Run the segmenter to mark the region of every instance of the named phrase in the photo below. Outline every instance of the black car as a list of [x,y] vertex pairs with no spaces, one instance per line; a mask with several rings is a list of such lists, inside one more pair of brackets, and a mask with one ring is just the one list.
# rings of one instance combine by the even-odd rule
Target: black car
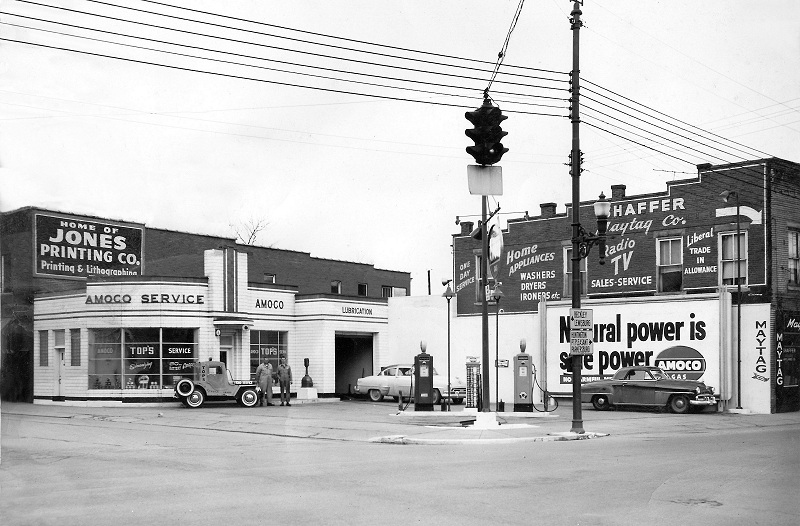
[[584,403],[591,402],[596,410],[605,410],[622,405],[668,407],[673,413],[686,413],[691,408],[699,408],[717,405],[713,387],[709,387],[699,381],[671,379],[661,368],[649,366],[625,367],[617,371],[611,379],[605,379],[582,384],[581,399]]

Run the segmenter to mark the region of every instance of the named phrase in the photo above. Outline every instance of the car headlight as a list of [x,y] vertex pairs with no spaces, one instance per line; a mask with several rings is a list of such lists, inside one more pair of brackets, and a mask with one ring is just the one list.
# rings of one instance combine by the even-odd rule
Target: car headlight
[[701,393],[701,389],[699,386],[695,388],[695,392],[696,394],[700,394]]
[[708,388],[709,392],[709,393],[713,395],[714,391],[714,388],[709,386]]

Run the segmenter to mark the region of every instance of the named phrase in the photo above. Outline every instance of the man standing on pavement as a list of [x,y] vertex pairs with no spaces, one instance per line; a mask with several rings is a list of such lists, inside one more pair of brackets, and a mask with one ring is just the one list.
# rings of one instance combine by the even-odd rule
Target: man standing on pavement
[[281,405],[282,407],[285,401],[286,406],[290,406],[290,385],[292,382],[292,376],[291,367],[286,364],[286,358],[281,356],[278,368],[278,378],[280,387]]
[[256,370],[256,381],[262,392],[262,394],[259,405],[262,406],[265,398],[268,406],[273,406],[272,399],[273,373],[272,364],[268,362],[266,356]]

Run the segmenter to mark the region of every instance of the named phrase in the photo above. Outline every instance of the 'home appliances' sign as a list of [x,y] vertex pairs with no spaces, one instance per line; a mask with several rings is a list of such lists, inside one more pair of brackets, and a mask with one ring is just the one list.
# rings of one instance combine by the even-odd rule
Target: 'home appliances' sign
[[41,276],[79,278],[94,277],[136,276],[142,274],[143,229],[110,222],[91,221],[73,216],[58,216],[35,214],[34,273]]

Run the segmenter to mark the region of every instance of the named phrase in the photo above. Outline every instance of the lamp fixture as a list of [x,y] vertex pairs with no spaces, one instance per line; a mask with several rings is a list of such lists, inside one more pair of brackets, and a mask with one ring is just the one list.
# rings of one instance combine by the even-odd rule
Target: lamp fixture
[[579,250],[578,254],[581,259],[587,257],[592,246],[598,245],[599,255],[599,265],[605,264],[606,240],[606,236],[608,221],[610,215],[611,203],[606,198],[602,191],[598,200],[594,204],[594,210],[597,221],[597,233],[591,236],[579,223],[577,226],[579,233],[578,237],[571,241],[578,243]]

